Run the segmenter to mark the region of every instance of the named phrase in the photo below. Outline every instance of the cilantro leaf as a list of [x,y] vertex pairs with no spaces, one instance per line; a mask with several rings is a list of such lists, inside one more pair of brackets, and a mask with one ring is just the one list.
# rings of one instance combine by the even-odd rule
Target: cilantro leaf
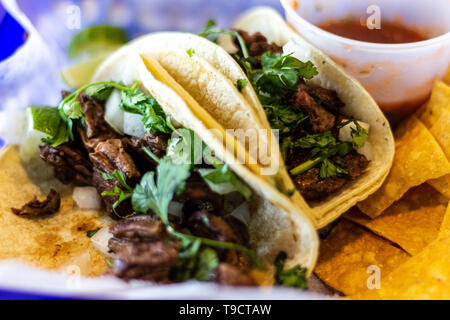
[[265,111],[272,128],[280,130],[280,134],[285,134],[291,131],[296,129],[300,124],[308,118],[292,106],[276,105],[264,105]]
[[367,130],[360,125],[358,121],[353,119],[353,120],[344,121],[337,126],[338,129],[342,128],[348,125],[353,123],[355,125],[356,129],[353,127],[351,127],[351,133],[353,144],[356,148],[360,148],[364,146],[369,136]]
[[322,179],[330,178],[330,177],[347,175],[348,171],[342,168],[336,164],[336,165],[332,163],[329,159],[324,159],[322,163],[319,175]]
[[127,218],[121,216],[117,213],[116,208],[123,202],[128,199],[132,197],[133,192],[133,188],[130,187],[126,181],[126,174],[119,170],[115,170],[112,174],[106,173],[102,171],[97,169],[97,172],[101,175],[104,180],[113,180],[118,182],[120,186],[114,186],[113,190],[108,190],[101,193],[102,197],[118,197],[117,201],[113,205],[113,210],[116,215],[120,218]]
[[114,87],[109,84],[101,84],[91,87],[87,88],[85,91],[86,94],[100,101],[104,101],[108,100],[109,97],[114,89]]
[[79,101],[78,99],[79,98],[74,96],[74,97],[66,101],[63,101],[60,107],[66,116],[71,119],[79,119],[83,117],[83,110]]
[[146,133],[157,131],[164,133],[172,133],[172,125],[167,123],[166,116],[159,103],[154,98],[146,96],[142,91],[136,88],[132,91],[122,91],[120,108],[126,112],[143,115],[143,122]]
[[248,80],[246,79],[238,79],[236,85],[236,86],[240,93],[241,91],[242,93],[243,88],[248,84]]
[[132,196],[132,201],[133,209],[139,213],[146,213],[150,210],[156,213],[164,224],[169,224],[168,215],[168,207],[174,196],[180,188],[184,187],[185,182],[190,175],[190,170],[191,166],[188,164],[175,164],[167,157],[159,161],[156,174],[157,176],[155,182],[155,172],[150,172],[144,175],[140,183],[136,187]]
[[92,238],[101,228],[95,228],[97,229],[89,230],[87,231],[86,235],[88,238]]
[[219,259],[218,255],[216,251],[210,248],[205,248],[199,253],[197,265],[197,269],[194,275],[194,278],[199,281],[208,281],[212,279],[215,271],[219,265]]
[[190,48],[186,51],[190,58],[191,57],[195,54],[195,49],[191,48]]
[[204,179],[208,180],[215,184],[230,183],[235,187],[238,192],[242,194],[246,200],[250,199],[252,195],[252,191],[232,172],[227,164],[222,164],[220,165],[215,165],[216,169],[210,173],[205,176],[204,175]]
[[275,284],[280,285],[287,286],[305,290],[307,289],[307,280],[306,276],[307,272],[307,269],[298,265],[288,270],[284,270],[284,267],[287,257],[286,253],[280,252],[275,261],[276,272],[275,275]]

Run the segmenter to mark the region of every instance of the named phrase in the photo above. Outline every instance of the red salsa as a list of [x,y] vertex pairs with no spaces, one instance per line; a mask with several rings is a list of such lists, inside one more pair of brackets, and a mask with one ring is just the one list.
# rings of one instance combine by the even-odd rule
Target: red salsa
[[334,20],[325,22],[319,25],[320,28],[334,34],[351,39],[356,40],[375,43],[384,43],[393,44],[417,42],[427,40],[428,38],[422,34],[398,22],[381,21],[381,29],[370,29],[364,24],[357,20],[343,19],[345,20]]

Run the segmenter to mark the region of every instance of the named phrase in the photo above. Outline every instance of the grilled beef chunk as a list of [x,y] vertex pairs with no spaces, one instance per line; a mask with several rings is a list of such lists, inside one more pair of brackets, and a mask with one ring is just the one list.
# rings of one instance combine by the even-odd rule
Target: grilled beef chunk
[[137,167],[142,174],[147,172],[156,168],[157,164],[143,149],[145,147],[149,149],[156,157],[161,158],[165,156],[168,144],[168,140],[170,136],[165,134],[159,133],[149,133],[142,139],[137,139],[123,138],[122,140],[124,147],[127,152],[133,159]]
[[[249,34],[248,32],[241,30],[237,30],[244,40],[247,46],[250,56],[254,57],[259,61],[261,61],[261,57],[264,53],[268,52],[275,53],[282,53],[282,48],[274,43],[269,44],[265,36],[258,32],[253,34]],[[237,38],[235,42],[239,49],[240,48]]]
[[107,123],[104,118],[104,108],[103,104],[83,92],[78,96],[85,116],[85,122],[84,126],[78,125],[78,132],[85,146],[89,153],[94,152],[97,145],[102,142],[112,139],[120,138],[119,136]]
[[178,252],[179,248],[177,243],[166,243],[159,241],[161,242],[141,242],[128,246],[126,246],[116,253],[116,258],[114,262],[114,267],[113,271],[116,276],[127,280],[136,279],[152,281],[163,283],[170,282],[169,278],[171,269],[175,266],[178,259]]
[[[123,188],[116,180],[105,180],[99,171],[106,173],[111,174],[116,170],[121,170],[125,175],[128,183],[132,188],[139,182],[140,174],[135,165],[132,159],[124,149],[122,141],[118,139],[112,139],[105,142],[102,142],[97,145],[95,152],[90,154],[90,160],[92,161],[94,169],[93,184],[101,195],[105,191],[111,191],[116,186]],[[118,199],[118,197],[104,197],[103,199],[108,213],[113,217],[117,215],[121,217],[129,216],[133,211],[131,207],[131,202],[129,199],[124,201],[114,210],[113,205]]]
[[321,106],[325,107],[328,110],[334,113],[334,114],[338,114],[340,110],[344,105],[337,95],[336,91],[330,90],[324,88],[318,87],[309,87],[308,90],[309,95],[311,95],[315,100],[320,102]]
[[298,109],[309,116],[308,121],[310,125],[312,133],[322,133],[327,131],[332,130],[335,125],[336,117],[318,104],[314,98],[310,96],[308,92],[308,88],[303,82],[298,85],[297,91],[292,95],[291,99],[291,103]]
[[14,214],[21,216],[30,216],[34,217],[50,215],[55,213],[59,211],[61,201],[60,194],[53,189],[51,189],[45,201],[38,201],[36,196],[33,200],[26,204],[20,209],[11,209]]
[[181,196],[177,197],[174,201],[184,203],[183,209],[183,213],[187,218],[193,213],[200,210],[205,210],[216,215],[220,215],[223,209],[224,203],[224,197],[212,191],[200,175],[196,172],[193,172],[187,181],[185,190]]
[[147,242],[163,240],[166,236],[165,228],[162,222],[154,216],[150,215],[137,215],[121,221],[114,226],[110,228],[110,232],[114,235],[114,237],[136,242],[137,241],[147,241]]
[[121,221],[111,228],[110,231],[114,237],[110,239],[108,245],[110,250],[116,254],[113,271],[116,276],[125,279],[137,279],[161,282],[169,282],[170,272],[177,262],[179,248],[177,243],[166,243],[165,239],[167,238],[163,224],[156,217],[148,215],[139,215]]
[[292,177],[295,185],[305,199],[311,201],[318,201],[330,195],[335,192],[341,188],[347,183],[347,179],[342,177],[334,177],[325,179],[321,179],[319,174],[320,170],[320,167],[315,167],[297,176]]
[[40,157],[46,162],[54,168],[54,175],[64,184],[68,184],[73,183],[77,185],[92,185],[92,165],[89,160],[86,153],[74,143],[67,143],[56,147],[52,147],[47,144],[40,147]]
[[194,235],[223,242],[229,242],[238,243],[239,239],[238,238],[231,227],[223,218],[216,216],[203,209],[192,214],[187,220],[187,224],[186,226]]
[[254,286],[256,285],[254,281],[251,276],[245,273],[238,268],[234,266],[227,263],[220,263],[215,273],[215,282],[222,285],[233,286]]
[[351,180],[355,180],[362,175],[364,171],[368,166],[370,162],[364,155],[360,154],[355,151],[352,151],[352,152],[345,156],[343,159],[345,163],[345,166],[349,174],[349,176]]

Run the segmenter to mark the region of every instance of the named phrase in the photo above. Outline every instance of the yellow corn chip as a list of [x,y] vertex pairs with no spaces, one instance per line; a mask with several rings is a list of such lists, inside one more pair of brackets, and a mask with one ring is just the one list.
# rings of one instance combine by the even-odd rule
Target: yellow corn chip
[[329,286],[347,295],[352,295],[357,293],[370,291],[368,284],[372,284],[371,276],[375,269],[380,270],[381,281],[388,274],[410,257],[406,252],[394,246],[388,241],[347,220],[344,220],[335,227],[327,238],[322,243],[321,250],[318,263],[315,270],[316,275]]
[[[381,281],[381,289],[377,293],[380,298],[385,299],[402,300],[406,299],[427,300],[435,300],[450,299],[450,267],[449,263],[450,259],[450,233],[448,232],[440,238],[434,241],[421,252],[407,261],[390,274],[389,277]],[[358,298],[364,298],[363,295]]]
[[440,230],[440,232],[439,236],[441,237],[445,235],[446,233],[450,231],[450,201],[449,204],[447,208],[446,213],[443,220]]
[[439,232],[447,207],[448,199],[435,190],[427,184],[423,184],[408,191],[403,198],[395,203],[379,216],[375,219],[371,219],[355,208],[346,214],[345,218],[349,219],[369,229],[378,235],[383,237],[397,244],[413,256],[419,252],[438,237]]
[[434,86],[430,99],[428,103],[418,110],[417,115],[427,128],[431,128],[437,121],[441,116],[443,110],[450,109],[450,87],[442,81],[437,81]]
[[380,189],[366,200],[357,205],[364,213],[373,218],[378,216],[393,203],[398,200],[411,188],[422,184],[428,180],[433,179],[437,179],[450,173],[450,164],[442,149],[432,135],[416,116],[412,116],[397,127],[395,134],[396,142],[396,152],[393,165],[391,171],[386,180]]
[[440,178],[427,181],[428,185],[429,184],[439,192],[449,198],[450,198],[450,175],[447,175]]

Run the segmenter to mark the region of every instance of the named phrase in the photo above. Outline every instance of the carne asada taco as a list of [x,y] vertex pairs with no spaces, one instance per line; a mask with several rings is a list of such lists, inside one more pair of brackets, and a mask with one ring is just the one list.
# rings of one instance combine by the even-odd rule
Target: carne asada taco
[[[167,76],[165,71],[157,62],[150,59],[143,60],[133,48],[124,47],[107,59],[99,68],[91,83],[72,93],[65,92],[58,108],[32,106],[26,110],[30,120],[21,145],[22,165],[17,154],[14,158],[14,167],[25,167],[41,158],[40,166],[52,168],[55,177],[67,188],[65,192],[82,208],[94,208],[100,213],[106,211],[112,219],[103,224],[97,223],[79,235],[84,241],[88,235],[99,250],[105,254],[110,265],[110,272],[123,279],[135,279],[166,283],[180,282],[192,279],[230,285],[279,284],[304,287],[306,278],[311,272],[316,260],[318,243],[316,232],[310,220],[269,184],[240,163],[223,139],[223,129],[212,130],[195,115],[201,111],[195,100],[186,93],[182,98],[158,79]],[[34,200],[20,208],[19,197],[12,200],[4,199],[9,208],[2,206],[1,217],[13,217],[31,225],[46,224],[60,216],[63,204],[57,191],[52,190],[45,201]],[[15,190],[14,180],[10,178],[5,189]],[[1,224],[2,234],[8,231],[8,226]],[[29,195],[38,191],[37,187],[30,187]],[[64,210],[79,212],[67,204]],[[11,174],[10,168],[0,168],[6,174]],[[37,250],[33,255],[39,260],[41,251]],[[96,204],[96,200],[103,202],[103,210]]]
[[282,158],[277,176],[276,186],[286,193],[297,191],[290,197],[300,210],[313,217],[317,227],[322,227],[377,190],[385,179],[392,164],[394,153],[394,141],[388,121],[373,99],[358,82],[349,76],[329,58],[294,32],[277,13],[270,9],[262,8],[250,12],[237,21],[232,31],[215,29],[213,22],[200,34],[211,39],[219,34],[226,35],[219,40],[222,46],[233,53],[233,57],[213,43],[194,35],[175,33],[163,33],[146,36],[136,40],[132,43],[143,55],[155,57],[175,80],[179,82],[225,129],[270,128],[278,130],[279,146],[274,147],[268,140],[272,153],[280,152]]

